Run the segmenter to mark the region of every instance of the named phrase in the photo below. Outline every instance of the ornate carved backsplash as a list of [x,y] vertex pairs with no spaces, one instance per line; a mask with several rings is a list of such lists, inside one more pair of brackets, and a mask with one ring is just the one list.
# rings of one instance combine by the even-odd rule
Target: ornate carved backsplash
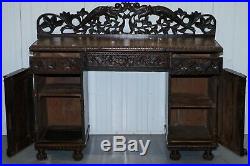
[[90,12],[86,12],[84,8],[75,14],[72,14],[68,12],[63,12],[58,15],[50,13],[42,14],[37,20],[37,31],[38,37],[42,36],[58,34],[64,35],[65,34],[127,34],[125,33],[134,34],[162,34],[167,35],[171,34],[176,35],[180,34],[191,35],[195,35],[214,36],[216,29],[216,20],[211,14],[202,14],[196,11],[189,14],[181,9],[174,11],[162,6],[141,5],[138,3],[116,3],[115,6],[100,6],[94,9]]

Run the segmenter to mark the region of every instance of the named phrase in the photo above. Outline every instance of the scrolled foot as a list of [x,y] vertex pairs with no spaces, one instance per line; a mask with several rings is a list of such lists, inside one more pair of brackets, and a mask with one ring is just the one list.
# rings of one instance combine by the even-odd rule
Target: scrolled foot
[[43,150],[38,150],[38,152],[36,156],[37,159],[40,160],[46,160],[47,159],[47,155],[45,151]]
[[178,150],[172,150],[170,154],[170,159],[173,160],[178,160],[182,157],[181,156]]
[[203,159],[207,160],[211,160],[215,157],[214,156],[211,150],[206,150],[203,155]]
[[73,154],[73,156],[74,160],[78,161],[82,159],[83,158],[83,154],[81,150],[75,150]]

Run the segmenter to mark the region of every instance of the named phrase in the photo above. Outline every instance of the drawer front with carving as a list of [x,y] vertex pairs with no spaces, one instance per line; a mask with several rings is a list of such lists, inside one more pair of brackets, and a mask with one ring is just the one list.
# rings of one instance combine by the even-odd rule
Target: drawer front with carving
[[86,66],[87,70],[109,70],[124,71],[122,70],[131,71],[146,71],[144,70],[151,71],[167,71],[169,70],[170,62],[170,58],[169,54],[165,53],[149,52],[138,52],[134,53],[130,52],[118,52],[120,53],[114,52],[94,52],[92,53],[87,53],[86,60]]
[[30,57],[30,64],[31,68],[34,73],[39,73],[43,74],[49,73],[53,74],[62,73],[80,73],[81,71],[81,59],[79,58],[74,58],[62,57],[58,58],[46,57]]
[[220,73],[222,69],[222,58],[172,58],[171,61],[171,74],[174,75],[216,75]]

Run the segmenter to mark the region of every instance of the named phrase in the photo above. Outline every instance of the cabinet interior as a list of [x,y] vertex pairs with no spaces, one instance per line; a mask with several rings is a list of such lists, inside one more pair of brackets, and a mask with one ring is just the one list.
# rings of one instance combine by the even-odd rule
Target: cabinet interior
[[56,140],[65,140],[80,139],[82,136],[82,106],[81,97],[82,99],[81,88],[80,75],[55,75],[51,76],[45,75],[41,75],[36,77],[38,83],[37,88],[38,100],[40,100],[38,108],[39,108],[39,124],[40,138],[38,139],[51,141]]
[[170,97],[171,103],[169,107],[170,108],[169,129],[169,139],[178,140],[203,140],[209,140],[213,138],[214,123],[216,111],[217,95],[218,82],[215,77],[172,77],[170,80]]

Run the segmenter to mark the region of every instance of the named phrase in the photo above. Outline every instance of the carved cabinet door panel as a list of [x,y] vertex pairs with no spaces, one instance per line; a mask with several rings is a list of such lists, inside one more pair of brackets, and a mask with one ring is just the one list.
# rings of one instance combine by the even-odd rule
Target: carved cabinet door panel
[[7,130],[7,143],[8,141],[7,154],[8,156],[12,156],[18,152],[25,148],[33,142],[34,134],[34,112],[32,92],[33,90],[33,81],[31,72],[27,69],[21,69],[14,72],[5,76],[4,75],[5,97],[6,110]]
[[218,122],[218,130],[219,142],[224,146],[241,156],[245,155],[246,151],[244,148],[244,125],[245,103],[245,95],[246,77],[245,75],[235,72],[229,69],[224,69],[222,73],[221,80],[219,98]]

